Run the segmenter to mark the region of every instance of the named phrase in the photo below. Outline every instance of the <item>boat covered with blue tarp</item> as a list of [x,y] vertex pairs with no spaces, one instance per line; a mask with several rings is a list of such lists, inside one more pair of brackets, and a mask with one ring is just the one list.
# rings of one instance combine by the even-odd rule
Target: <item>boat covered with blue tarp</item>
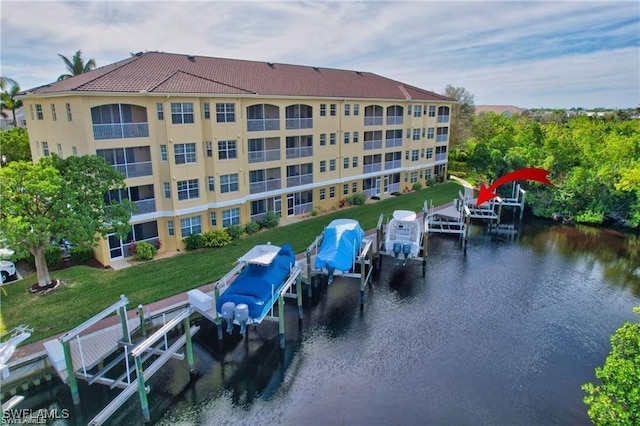
[[361,243],[365,235],[365,233],[356,220],[350,219],[336,219],[326,227],[320,248],[315,261],[315,269],[326,269],[331,275],[336,269],[337,271],[348,272],[352,268],[355,260],[360,251]]

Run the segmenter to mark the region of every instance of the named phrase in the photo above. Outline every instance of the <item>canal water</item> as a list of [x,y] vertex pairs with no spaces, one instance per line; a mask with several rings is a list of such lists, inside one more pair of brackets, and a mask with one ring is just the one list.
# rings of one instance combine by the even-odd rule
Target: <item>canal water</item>
[[[196,378],[190,380],[186,361],[171,361],[150,380],[149,402],[153,424],[178,425],[283,424],[288,425],[415,425],[419,424],[494,425],[589,424],[581,384],[595,380],[593,368],[602,364],[610,349],[609,337],[625,320],[636,321],[632,306],[640,304],[640,238],[613,231],[529,223],[514,238],[489,236],[482,227],[473,227],[465,256],[456,237],[431,236],[425,277],[419,264],[394,267],[392,260],[385,257],[382,270],[366,293],[366,305],[360,313],[358,283],[339,278],[329,287],[320,286],[313,298],[305,302],[304,321],[298,325],[295,304],[287,305],[287,347],[279,349],[277,323],[264,323],[251,330],[248,338],[216,341],[215,327],[204,321],[195,341]],[[116,393],[99,384],[81,387],[82,411],[74,410],[69,424],[86,424]],[[110,419],[113,425],[141,424],[140,403],[136,395]],[[61,385],[40,392],[44,404],[71,407],[69,389]]]

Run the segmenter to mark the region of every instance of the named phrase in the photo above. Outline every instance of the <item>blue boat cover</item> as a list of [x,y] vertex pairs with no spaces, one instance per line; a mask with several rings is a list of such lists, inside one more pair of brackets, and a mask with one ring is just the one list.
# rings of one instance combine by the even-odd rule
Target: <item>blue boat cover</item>
[[280,250],[270,265],[248,264],[233,282],[222,294],[216,302],[217,312],[221,312],[221,306],[226,302],[232,302],[236,304],[248,304],[250,317],[254,319],[261,318],[262,314],[268,310],[273,302],[277,297],[279,291],[295,262],[295,254],[290,244],[286,243]]
[[357,255],[359,253],[361,242],[365,234],[357,221],[350,219],[336,219],[329,224],[325,230],[323,241],[316,259],[315,265],[316,269],[326,268],[346,272],[350,270]]

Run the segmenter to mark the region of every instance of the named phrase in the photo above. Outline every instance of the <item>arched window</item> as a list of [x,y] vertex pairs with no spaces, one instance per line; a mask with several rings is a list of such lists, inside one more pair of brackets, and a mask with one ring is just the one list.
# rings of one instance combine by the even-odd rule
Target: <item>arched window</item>
[[313,110],[311,106],[302,104],[297,104],[295,105],[291,105],[286,107],[286,129],[304,129],[313,127]]
[[449,122],[449,114],[450,108],[445,106],[442,106],[438,108],[438,120],[437,118],[438,123],[444,123]]
[[365,107],[365,119],[364,126],[383,125],[383,107],[378,105],[370,105]]
[[403,114],[404,108],[399,105],[394,105],[387,107],[387,116],[386,125],[399,125],[403,124]]
[[258,104],[247,107],[247,131],[264,131],[279,130],[279,107],[274,105],[266,104]]

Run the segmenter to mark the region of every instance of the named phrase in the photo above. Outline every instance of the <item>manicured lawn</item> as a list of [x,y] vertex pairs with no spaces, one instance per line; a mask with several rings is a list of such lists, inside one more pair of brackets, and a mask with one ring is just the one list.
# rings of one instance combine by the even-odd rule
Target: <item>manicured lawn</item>
[[403,209],[420,211],[425,200],[433,200],[434,206],[452,202],[461,186],[455,183],[447,183],[362,206],[346,208],[291,224],[264,231],[238,241],[223,249],[205,249],[186,253],[170,258],[142,264],[118,271],[97,269],[85,266],[78,266],[52,272],[52,277],[61,279],[67,283],[65,287],[47,295],[37,296],[28,293],[27,288],[36,282],[35,275],[28,276],[20,282],[2,287],[0,298],[0,327],[9,330],[19,324],[27,324],[35,329],[27,343],[39,340],[73,328],[118,300],[120,293],[128,297],[130,310],[140,304],[146,304],[205,285],[218,279],[231,269],[236,259],[255,245],[270,242],[279,246],[289,241],[297,253],[304,251],[331,220],[338,218],[357,219],[365,230],[375,228],[380,214],[390,216],[394,210]]

